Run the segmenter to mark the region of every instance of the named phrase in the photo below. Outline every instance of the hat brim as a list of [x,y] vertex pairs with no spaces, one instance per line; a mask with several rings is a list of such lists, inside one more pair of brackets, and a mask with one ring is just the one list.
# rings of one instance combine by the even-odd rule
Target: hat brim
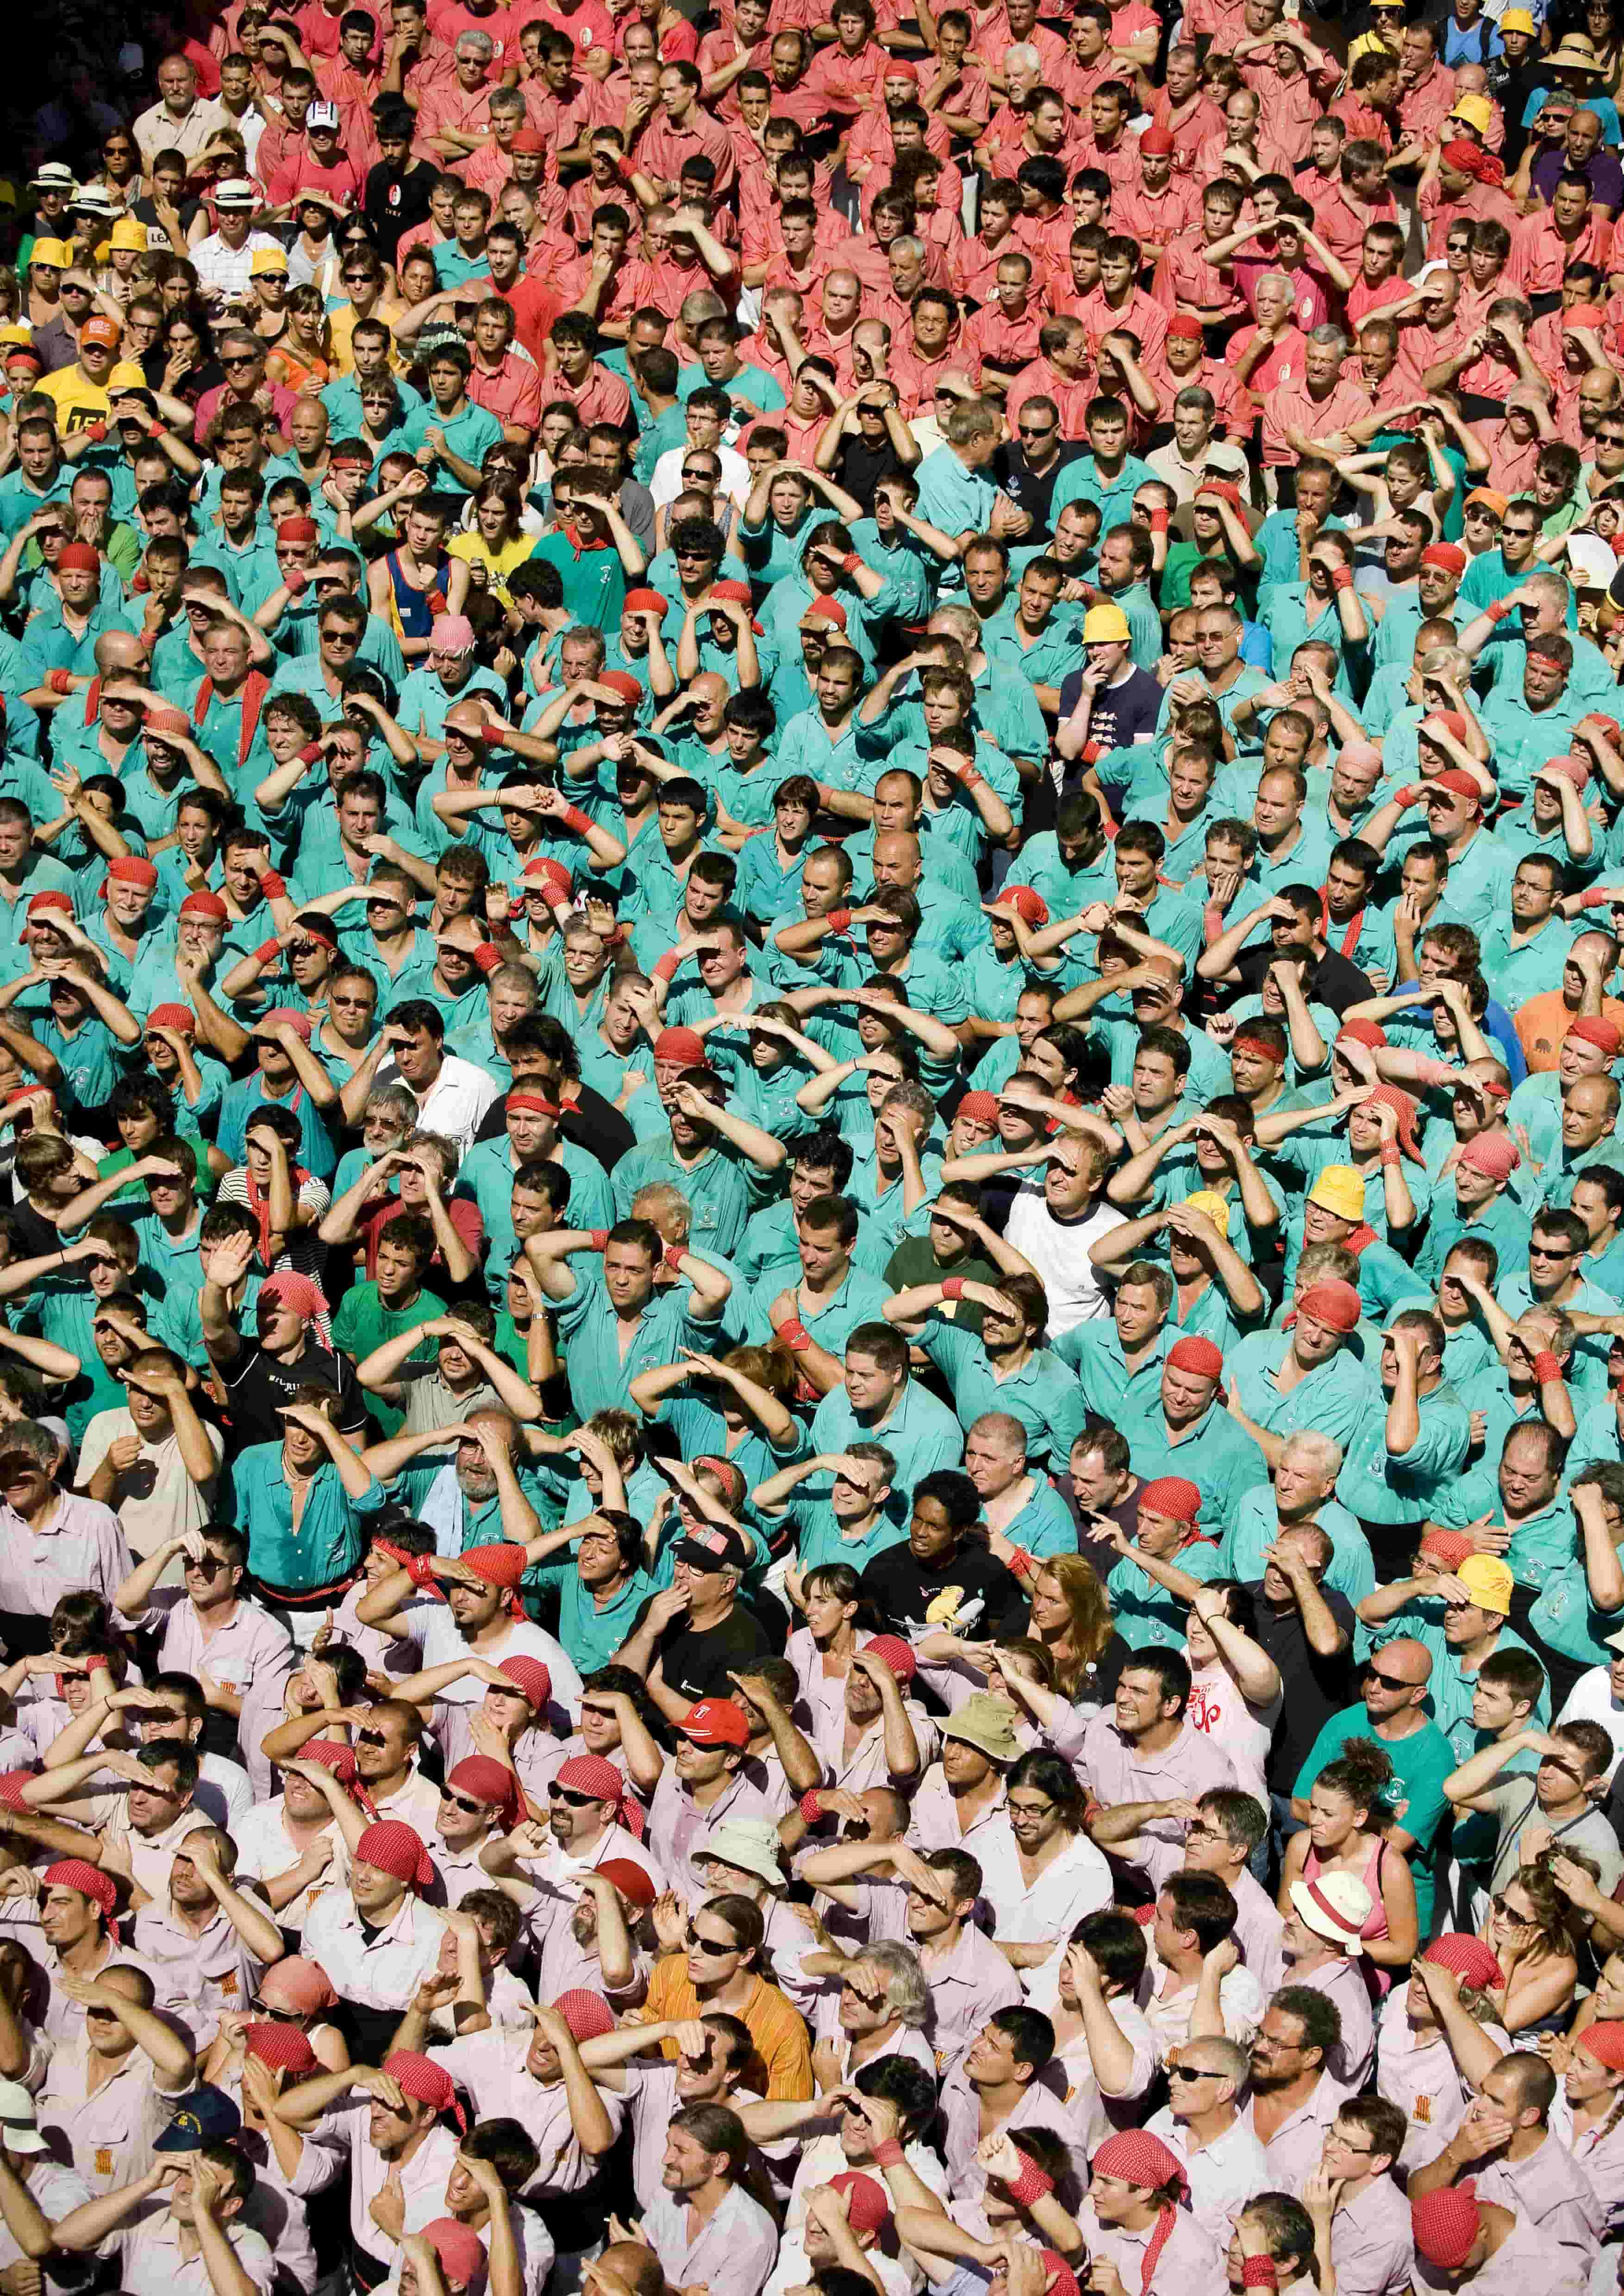
[[1291,1886],[1290,1896],[1292,1908],[1307,1928],[1325,1941],[1356,1949],[1360,1946],[1361,1937],[1358,1931],[1333,1923],[1323,1908],[1314,1903],[1304,1882],[1297,1880]]
[[988,1734],[971,1728],[956,1726],[949,1720],[939,1725],[939,1735],[972,1745],[993,1761],[1007,1761],[1016,1759],[1021,1750],[1017,1742],[992,1741]]
[[9,2128],[0,2125],[0,2136],[8,2152],[31,2155],[46,2152],[51,2149],[47,2140],[36,2128]]

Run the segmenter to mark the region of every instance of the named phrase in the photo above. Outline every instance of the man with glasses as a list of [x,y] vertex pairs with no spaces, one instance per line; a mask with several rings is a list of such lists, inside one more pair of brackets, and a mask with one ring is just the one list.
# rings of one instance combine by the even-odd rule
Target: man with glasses
[[1339,2296],[1379,2296],[1410,2284],[1415,2259],[1415,2242],[1408,2205],[1392,2173],[1403,2152],[1407,2125],[1403,2108],[1382,2095],[1356,2097],[1342,2105],[1324,2137],[1319,2168],[1334,2190],[1330,2243]]
[[[268,1788],[271,1774],[258,1747],[266,1726],[280,1717],[284,1689],[293,1666],[293,1645],[285,1627],[246,1591],[248,1535],[233,1526],[219,1523],[202,1535],[189,1532],[167,1539],[139,1563],[115,1593],[114,1608],[130,1627],[158,1638],[160,1669],[190,1674],[201,1683],[209,1710],[204,1736],[216,1751],[234,1754],[239,1740],[258,1790]],[[176,1562],[181,1562],[181,1584],[165,1583]],[[262,1321],[274,1320],[275,1301],[267,1300]]]
[[1248,2201],[1268,2186],[1269,2177],[1262,2147],[1240,2114],[1250,2070],[1248,2051],[1237,2043],[1215,2034],[1185,2040],[1168,2051],[1163,2064],[1169,2085],[1169,2101],[1146,2124],[1148,2133],[1161,2139],[1181,2164],[1189,2187],[1188,2205],[1195,2220],[1215,2241],[1225,2242],[1234,2218]]
[[742,510],[750,496],[753,482],[747,461],[734,447],[723,443],[725,428],[734,420],[727,391],[707,384],[696,389],[686,399],[684,414],[687,435],[687,447],[668,450],[656,462],[650,484],[657,515],[657,536],[664,529],[663,513],[683,488],[693,483],[688,475],[689,467],[699,458],[715,457],[719,474],[714,488],[735,509]]
[[1506,504],[1502,515],[1498,549],[1483,549],[1474,555],[1463,578],[1457,602],[1461,612],[1479,615],[1511,593],[1541,568],[1534,551],[1543,534],[1543,513],[1532,497],[1515,497]]
[[227,407],[250,406],[261,413],[268,407],[283,436],[296,402],[293,393],[266,378],[267,345],[246,331],[234,330],[224,332],[217,341],[217,355],[226,381],[201,394],[197,406],[194,436],[200,443],[206,442],[212,423]]

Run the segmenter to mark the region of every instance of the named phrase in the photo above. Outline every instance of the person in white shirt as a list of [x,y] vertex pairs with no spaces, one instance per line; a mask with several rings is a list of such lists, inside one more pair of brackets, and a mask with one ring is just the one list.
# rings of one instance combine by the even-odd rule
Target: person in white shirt
[[413,998],[395,1005],[381,1031],[380,1042],[387,1053],[373,1081],[375,1089],[399,1083],[411,1092],[417,1107],[417,1128],[436,1133],[454,1142],[460,1157],[467,1155],[483,1119],[502,1090],[493,1074],[470,1062],[444,1052],[444,1020],[435,1005],[425,998]]
[[1091,1257],[1092,1247],[1124,1218],[1103,1195],[1103,1160],[1099,1142],[1087,1136],[1062,1137],[1020,1160],[1045,1165],[1040,1181],[1023,1183],[1013,1198],[1005,1228],[1005,1242],[1041,1271],[1049,1301],[1049,1342],[1082,1322],[1105,1316],[1109,1306]]
[[1605,1775],[1610,1784],[1624,1749],[1624,1628],[1603,1638],[1612,1655],[1606,1664],[1591,1667],[1580,1675],[1554,1722],[1557,1728],[1577,1720],[1595,1721],[1606,1730],[1613,1743],[1614,1759]]
[[221,312],[228,302],[242,300],[249,294],[254,256],[262,251],[283,255],[282,244],[269,234],[251,228],[258,199],[252,184],[244,178],[233,177],[217,185],[213,197],[218,220],[216,230],[192,247],[190,256],[204,294]]
[[1226,2247],[1238,2213],[1255,2194],[1271,2188],[1263,2147],[1241,2118],[1239,2100],[1243,2095],[1250,2070],[1249,2052],[1231,2040],[1213,2036],[1190,2039],[1169,2050],[1166,2061],[1170,2101],[1145,2124],[1180,2160],[1190,2191],[1189,2206],[1198,2224],[1219,2247]]

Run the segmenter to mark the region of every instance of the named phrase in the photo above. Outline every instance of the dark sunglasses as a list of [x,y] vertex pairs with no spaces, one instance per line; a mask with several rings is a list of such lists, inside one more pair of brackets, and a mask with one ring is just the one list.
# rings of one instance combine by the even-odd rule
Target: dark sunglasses
[[440,1799],[443,1803],[448,1803],[467,1814],[474,1815],[480,1814],[485,1810],[487,1805],[443,1787],[440,1793]]
[[562,1801],[573,1808],[587,1807],[595,1798],[585,1793],[563,1788],[555,1782],[551,1782],[548,1786],[549,1800]]
[[357,1732],[357,1743],[380,1747],[387,1746],[388,1742],[385,1734],[374,1729],[363,1728]]
[[1187,2084],[1210,2078],[1220,2077],[1207,2070],[1169,2064],[1166,2068],[1169,2079]]
[[705,1955],[716,1957],[720,1957],[739,1953],[742,1949],[735,1942],[712,1940],[694,1931],[692,1938],[692,1942],[695,1948]]

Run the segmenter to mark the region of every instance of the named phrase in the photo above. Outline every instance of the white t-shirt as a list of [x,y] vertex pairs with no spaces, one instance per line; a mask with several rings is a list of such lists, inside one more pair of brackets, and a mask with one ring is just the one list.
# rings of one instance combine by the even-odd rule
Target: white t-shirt
[[1580,1676],[1556,1720],[1558,1727],[1579,1719],[1598,1722],[1612,1739],[1614,1753],[1607,1775],[1610,1780],[1624,1751],[1624,1708],[1614,1702],[1610,1684],[1610,1669],[1603,1664],[1591,1668]]
[[1017,1191],[1012,1203],[1005,1231],[1007,1242],[1041,1271],[1050,1305],[1049,1331],[1052,1339],[1083,1322],[1105,1316],[1110,1306],[1089,1257],[1091,1247],[1104,1234],[1122,1222],[1125,1216],[1103,1199],[1081,1222],[1057,1222],[1047,1209],[1041,1185],[1027,1183]]
[[[140,1456],[116,1480],[113,1502],[133,1554],[144,1559],[167,1540],[202,1527],[211,1513],[217,1476],[203,1485],[194,1483],[184,1466],[177,1438],[172,1433],[155,1445],[142,1438]],[[87,1488],[95,1471],[118,1439],[140,1434],[127,1406],[116,1406],[94,1414],[86,1429],[78,1466],[79,1488]],[[216,1427],[204,1422],[204,1430],[217,1463],[223,1455],[224,1439]]]

